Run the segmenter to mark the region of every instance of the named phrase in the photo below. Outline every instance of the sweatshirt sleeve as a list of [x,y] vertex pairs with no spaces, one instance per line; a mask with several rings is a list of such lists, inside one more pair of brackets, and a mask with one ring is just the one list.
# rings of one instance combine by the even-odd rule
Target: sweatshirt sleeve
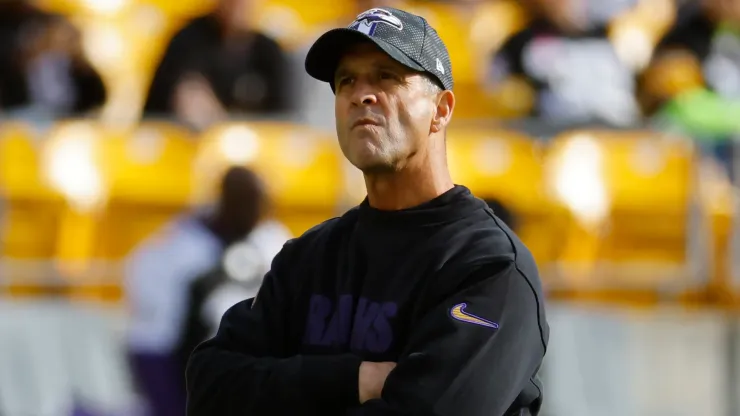
[[[415,324],[406,347],[396,367],[387,378],[382,394],[382,399],[368,401],[363,405],[349,410],[348,416],[392,415],[417,416],[476,416],[505,415],[515,402],[523,408],[532,406],[535,415],[542,394],[534,381],[545,352],[548,334],[544,314],[540,314],[541,300],[529,282],[513,262],[504,262],[482,268],[465,278],[460,287],[431,309]],[[523,401],[519,394],[526,390],[529,394]]]
[[338,412],[358,403],[358,375],[361,359],[350,354],[327,356],[292,355],[284,326],[290,316],[291,299],[288,290],[289,242],[273,261],[271,271],[266,275],[257,297],[238,303],[225,313],[215,337],[201,344],[191,355],[186,374],[188,392],[187,415],[192,416],[208,416],[298,414],[313,410],[337,409]]

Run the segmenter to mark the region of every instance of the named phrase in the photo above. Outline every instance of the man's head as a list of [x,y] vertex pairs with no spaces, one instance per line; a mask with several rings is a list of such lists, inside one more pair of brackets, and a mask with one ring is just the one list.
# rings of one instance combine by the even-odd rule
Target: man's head
[[263,183],[256,173],[244,167],[235,166],[230,168],[222,178],[218,207],[214,221],[214,226],[223,239],[232,242],[246,237],[259,222],[264,215],[267,203],[267,196]]
[[259,0],[219,0],[215,12],[216,15],[222,23],[227,31],[238,31],[248,28],[250,22],[257,8]]
[[311,76],[330,84],[335,93],[335,109],[337,133],[341,149],[350,162],[365,173],[380,173],[401,170],[414,156],[425,157],[432,149],[445,150],[443,145],[445,129],[450,120],[455,104],[450,62],[446,48],[435,31],[423,18],[392,8],[370,9],[362,14],[346,29],[335,29],[325,34],[316,42],[307,56],[306,69]]
[[551,23],[561,30],[570,33],[579,33],[587,29],[586,16],[584,12],[585,8],[583,6],[584,2],[573,0],[523,0],[522,3],[527,9],[535,15],[543,18]]
[[723,21],[736,22],[740,21],[740,3],[736,0],[704,0],[703,3],[710,17],[717,21]]

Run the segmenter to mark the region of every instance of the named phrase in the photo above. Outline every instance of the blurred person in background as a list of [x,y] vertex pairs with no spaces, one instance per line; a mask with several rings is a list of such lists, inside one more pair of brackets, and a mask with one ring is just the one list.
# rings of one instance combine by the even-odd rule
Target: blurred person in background
[[102,106],[106,99],[106,89],[101,77],[85,57],[82,51],[80,32],[64,17],[46,13],[21,0],[0,1],[0,108],[7,110],[24,110],[47,117],[55,118],[88,113]]
[[680,9],[676,23],[658,45],[650,66],[644,74],[641,84],[641,100],[658,128],[691,137],[700,141],[706,151],[725,163],[728,172],[732,177],[732,138],[740,136],[740,0],[702,0],[685,4]]
[[174,36],[169,45],[151,83],[144,109],[145,115],[162,116],[173,116],[198,128],[205,128],[210,124],[225,118],[231,113],[270,115],[288,112],[291,108],[289,98],[292,89],[289,74],[289,60],[279,44],[275,40],[256,30],[251,24],[255,11],[257,0],[219,0],[217,7],[212,13],[195,19],[189,23]]
[[269,264],[276,246],[281,247],[287,238],[279,225],[272,221],[263,222],[266,213],[267,203],[264,185],[255,173],[243,167],[232,167],[223,176],[218,204],[212,212],[198,213],[178,218],[163,231],[154,236],[137,248],[128,260],[126,271],[125,285],[131,316],[128,340],[133,375],[141,393],[151,411],[150,416],[185,415],[185,382],[180,363],[179,351],[183,330],[187,325],[189,293],[192,282],[218,266],[226,249],[246,239],[258,254],[250,259],[254,264]]
[[197,278],[190,284],[188,293],[187,314],[178,344],[177,353],[181,374],[185,374],[189,357],[197,345],[215,335],[222,316],[229,308],[244,299],[256,296],[264,276],[269,270],[273,259],[292,236],[282,224],[274,220],[266,220],[257,225],[244,241],[240,241],[228,247],[217,266]]
[[[637,0],[604,1],[600,0],[522,0],[523,5],[532,13],[532,19],[526,28],[510,37],[492,58],[487,83],[494,90],[509,82],[517,82],[531,91],[535,97],[532,107],[520,116],[537,116],[551,122],[566,124],[574,124],[598,121],[621,126],[633,124],[639,120],[641,115],[635,96],[635,70],[620,59],[614,46],[608,37],[608,25],[611,19],[630,8]],[[511,109],[520,108],[520,103],[511,103]]]

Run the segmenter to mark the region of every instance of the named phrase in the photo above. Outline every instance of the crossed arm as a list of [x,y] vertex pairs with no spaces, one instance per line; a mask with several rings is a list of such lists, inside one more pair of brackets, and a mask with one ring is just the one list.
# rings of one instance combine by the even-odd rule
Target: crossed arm
[[[328,356],[290,355],[284,348],[283,322],[290,314],[290,303],[277,280],[280,266],[278,254],[256,301],[248,300],[236,305],[226,313],[216,336],[198,347],[192,355],[187,374],[189,416],[221,415],[328,414],[344,414],[356,416],[385,415],[411,416],[504,415],[539,369],[546,343],[537,311],[539,301],[529,284],[512,263],[498,264],[480,269],[462,288],[435,307],[417,324],[397,365],[389,364],[362,364],[362,359],[352,354]],[[452,319],[450,308],[463,302],[467,304],[469,314],[480,314],[497,323],[497,328]]]

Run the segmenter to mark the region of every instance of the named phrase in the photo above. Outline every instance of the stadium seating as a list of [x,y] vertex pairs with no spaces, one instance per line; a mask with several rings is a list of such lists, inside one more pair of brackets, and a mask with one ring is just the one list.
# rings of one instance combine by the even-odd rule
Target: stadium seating
[[[67,295],[119,299],[120,260],[137,244],[179,212],[213,201],[219,176],[232,164],[251,166],[264,178],[273,201],[275,214],[296,235],[358,203],[366,195],[361,173],[345,161],[333,138],[301,125],[274,121],[226,122],[198,135],[180,126],[159,121],[126,127],[69,119],[44,132],[22,123],[4,123],[0,129],[0,190],[4,200],[2,237],[3,275],[14,277],[13,293],[33,293],[49,283],[49,276],[70,286]],[[456,122],[448,132],[448,160],[455,182],[467,185],[481,198],[497,201],[514,213],[516,230],[534,253],[550,290],[593,293],[617,288],[624,293],[676,293],[710,286],[734,303],[739,269],[733,262],[738,236],[734,194],[728,180],[712,162],[702,159],[690,141],[645,131],[575,131],[562,134],[547,144],[502,128]]]
[[106,204],[99,220],[99,228],[105,231],[97,234],[94,257],[108,259],[121,259],[137,244],[175,215],[188,209],[191,203],[193,178],[196,173],[193,168],[197,147],[197,138],[183,127],[165,123],[148,122],[132,128],[101,127],[101,162],[108,185]]
[[57,169],[45,154],[46,136],[36,131],[30,126],[19,123],[5,123],[0,131],[0,186],[3,195],[2,242],[2,259],[0,277],[6,288],[12,294],[36,294],[44,287],[54,287],[53,283],[57,275],[52,262],[59,246],[59,230],[67,204],[48,173]]
[[548,154],[548,175],[553,191],[572,211],[574,219],[563,242],[565,248],[560,259],[562,284],[582,290],[605,290],[618,288],[639,291],[675,293],[705,285],[711,275],[711,262],[707,244],[711,241],[711,230],[702,202],[697,195],[697,154],[691,142],[653,132],[575,131],[556,137]]
[[[21,125],[5,125],[0,143],[2,157],[0,175],[7,205],[6,214],[7,226],[3,227],[3,255],[11,260],[8,272],[16,277],[18,273],[47,274],[63,285],[71,285],[70,293],[84,292],[85,296],[106,293],[115,297],[116,293],[106,289],[120,277],[118,262],[137,244],[175,215],[187,208],[191,201],[192,163],[197,145],[189,132],[179,127],[162,123],[145,123],[133,128],[118,128],[85,121],[70,120],[58,123],[43,139],[32,139],[29,128]],[[39,287],[23,285],[24,291]]]
[[[295,235],[359,202],[366,195],[362,174],[344,160],[333,138],[300,125],[269,121],[224,123],[198,135],[170,123],[137,122],[148,84],[170,37],[190,18],[207,12],[216,0],[41,0],[41,7],[70,16],[82,31],[84,51],[103,76],[111,94],[102,119],[124,121],[121,126],[74,120],[59,123],[47,132],[16,122],[0,124],[0,193],[3,197],[2,268],[17,277],[53,275],[63,280],[95,278],[116,281],[118,262],[138,243],[177,213],[212,201],[219,176],[231,163],[254,167],[265,179],[274,203],[275,214]],[[682,291],[707,284],[734,303],[740,292],[740,263],[733,254],[740,248],[740,223],[736,219],[735,196],[729,181],[687,141],[646,131],[628,132],[582,130],[563,133],[548,144],[502,128],[467,123],[465,119],[515,116],[532,104],[531,90],[515,79],[495,91],[486,90],[484,80],[491,54],[513,33],[523,28],[528,18],[516,0],[457,2],[402,1],[403,7],[427,18],[448,45],[456,77],[456,122],[448,133],[449,162],[455,181],[469,186],[478,197],[496,200],[515,213],[517,231],[532,250],[550,288],[588,292],[616,288],[657,293]],[[288,50],[301,49],[326,27],[347,23],[357,10],[355,2],[264,0],[253,19],[259,27],[277,38]],[[624,46],[640,32],[651,48],[673,19],[673,11],[664,0],[644,3],[616,18],[608,31],[613,41]],[[104,292],[103,284],[92,291]]]
[[139,0],[139,2],[146,5],[155,7],[163,12],[167,16],[173,19],[182,20],[192,18],[209,12],[216,3],[216,0],[181,0],[177,1],[171,0]]
[[275,38],[289,51],[310,46],[308,43],[319,36],[321,32],[337,26],[346,26],[354,17],[354,11],[353,3],[349,1],[317,0],[309,2],[302,0],[265,0],[261,6],[259,17],[255,20],[258,27],[264,32]]
[[43,176],[41,148],[44,139],[42,134],[36,132],[31,126],[21,123],[5,123],[0,126],[0,192],[2,196],[2,219],[1,258],[6,259],[26,259],[51,258],[54,251],[54,236],[59,208],[62,203],[60,196],[50,186]]
[[711,230],[712,237],[708,245],[711,250],[712,280],[709,287],[710,300],[724,306],[736,307],[740,305],[740,267],[740,258],[738,250],[740,246],[740,224],[738,220],[738,209],[740,200],[737,191],[731,182],[725,169],[715,160],[710,157],[704,157],[700,164],[698,183],[698,193]]

